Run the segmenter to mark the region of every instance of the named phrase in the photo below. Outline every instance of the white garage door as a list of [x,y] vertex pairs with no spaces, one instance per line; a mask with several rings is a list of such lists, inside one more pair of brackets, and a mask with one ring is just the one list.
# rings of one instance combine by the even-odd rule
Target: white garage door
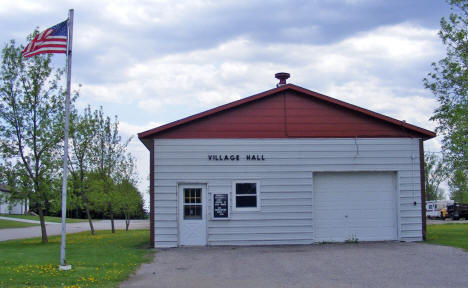
[[314,173],[314,196],[315,240],[320,242],[325,241],[345,241],[349,240],[368,241],[397,240],[396,201],[396,173],[378,172],[348,172],[340,173],[334,172],[332,173]]

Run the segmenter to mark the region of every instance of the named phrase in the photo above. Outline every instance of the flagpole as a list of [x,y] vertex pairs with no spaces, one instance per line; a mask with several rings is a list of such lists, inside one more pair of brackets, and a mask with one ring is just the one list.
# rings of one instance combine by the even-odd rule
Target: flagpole
[[60,265],[59,270],[70,270],[72,266],[66,264],[65,252],[66,242],[66,211],[67,189],[67,178],[68,168],[67,164],[68,156],[68,132],[69,128],[70,106],[71,75],[72,55],[73,26],[74,10],[70,8],[69,12],[69,16],[67,26],[68,26],[67,49],[67,86],[65,104],[65,112],[64,135],[64,144],[63,167],[62,192],[62,220],[60,258]]

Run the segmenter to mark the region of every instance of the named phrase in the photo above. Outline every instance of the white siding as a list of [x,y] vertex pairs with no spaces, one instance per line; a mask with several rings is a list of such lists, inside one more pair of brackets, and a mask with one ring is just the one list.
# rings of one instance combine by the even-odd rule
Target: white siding
[[[314,242],[313,215],[313,172],[352,171],[396,171],[397,182],[398,204],[399,239],[405,241],[417,241],[422,239],[421,222],[419,154],[419,140],[406,138],[316,139],[306,139],[155,139],[154,159],[155,187],[155,231],[156,247],[172,247],[178,245],[177,213],[177,183],[206,183],[209,200],[213,193],[232,192],[232,181],[249,179],[258,180],[260,184],[261,202],[261,211],[231,211],[231,220],[211,221],[208,215],[208,245],[281,244],[305,244]],[[214,161],[207,158],[212,154],[240,154],[241,161]],[[263,154],[266,161],[245,161],[245,154]],[[211,208],[208,200],[208,213]]]
[[25,204],[24,200],[22,201],[14,201],[10,203],[7,199],[8,194],[4,193],[5,192],[0,192],[0,214],[23,214],[25,213],[24,208]]

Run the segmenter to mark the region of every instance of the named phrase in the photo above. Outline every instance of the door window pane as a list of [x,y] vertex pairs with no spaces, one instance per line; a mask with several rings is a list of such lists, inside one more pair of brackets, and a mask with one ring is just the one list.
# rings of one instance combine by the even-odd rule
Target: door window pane
[[201,189],[199,188],[188,188],[184,189],[184,203],[201,203]]
[[184,205],[184,219],[202,219],[202,205]]
[[202,189],[200,188],[185,188],[184,191],[184,219],[202,219],[202,193]]

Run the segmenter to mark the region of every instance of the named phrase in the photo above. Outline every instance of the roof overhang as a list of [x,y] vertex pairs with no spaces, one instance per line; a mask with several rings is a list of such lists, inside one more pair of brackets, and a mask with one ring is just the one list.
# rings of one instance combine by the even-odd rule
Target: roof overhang
[[157,137],[158,134],[164,131],[175,128],[196,120],[240,106],[284,91],[291,90],[338,106],[361,113],[366,115],[404,128],[419,134],[423,140],[427,140],[436,136],[436,133],[414,125],[384,115],[331,97],[291,84],[286,84],[270,90],[257,94],[232,102],[211,109],[155,128],[139,133],[138,132],[138,137],[147,148],[150,149],[151,139]]

